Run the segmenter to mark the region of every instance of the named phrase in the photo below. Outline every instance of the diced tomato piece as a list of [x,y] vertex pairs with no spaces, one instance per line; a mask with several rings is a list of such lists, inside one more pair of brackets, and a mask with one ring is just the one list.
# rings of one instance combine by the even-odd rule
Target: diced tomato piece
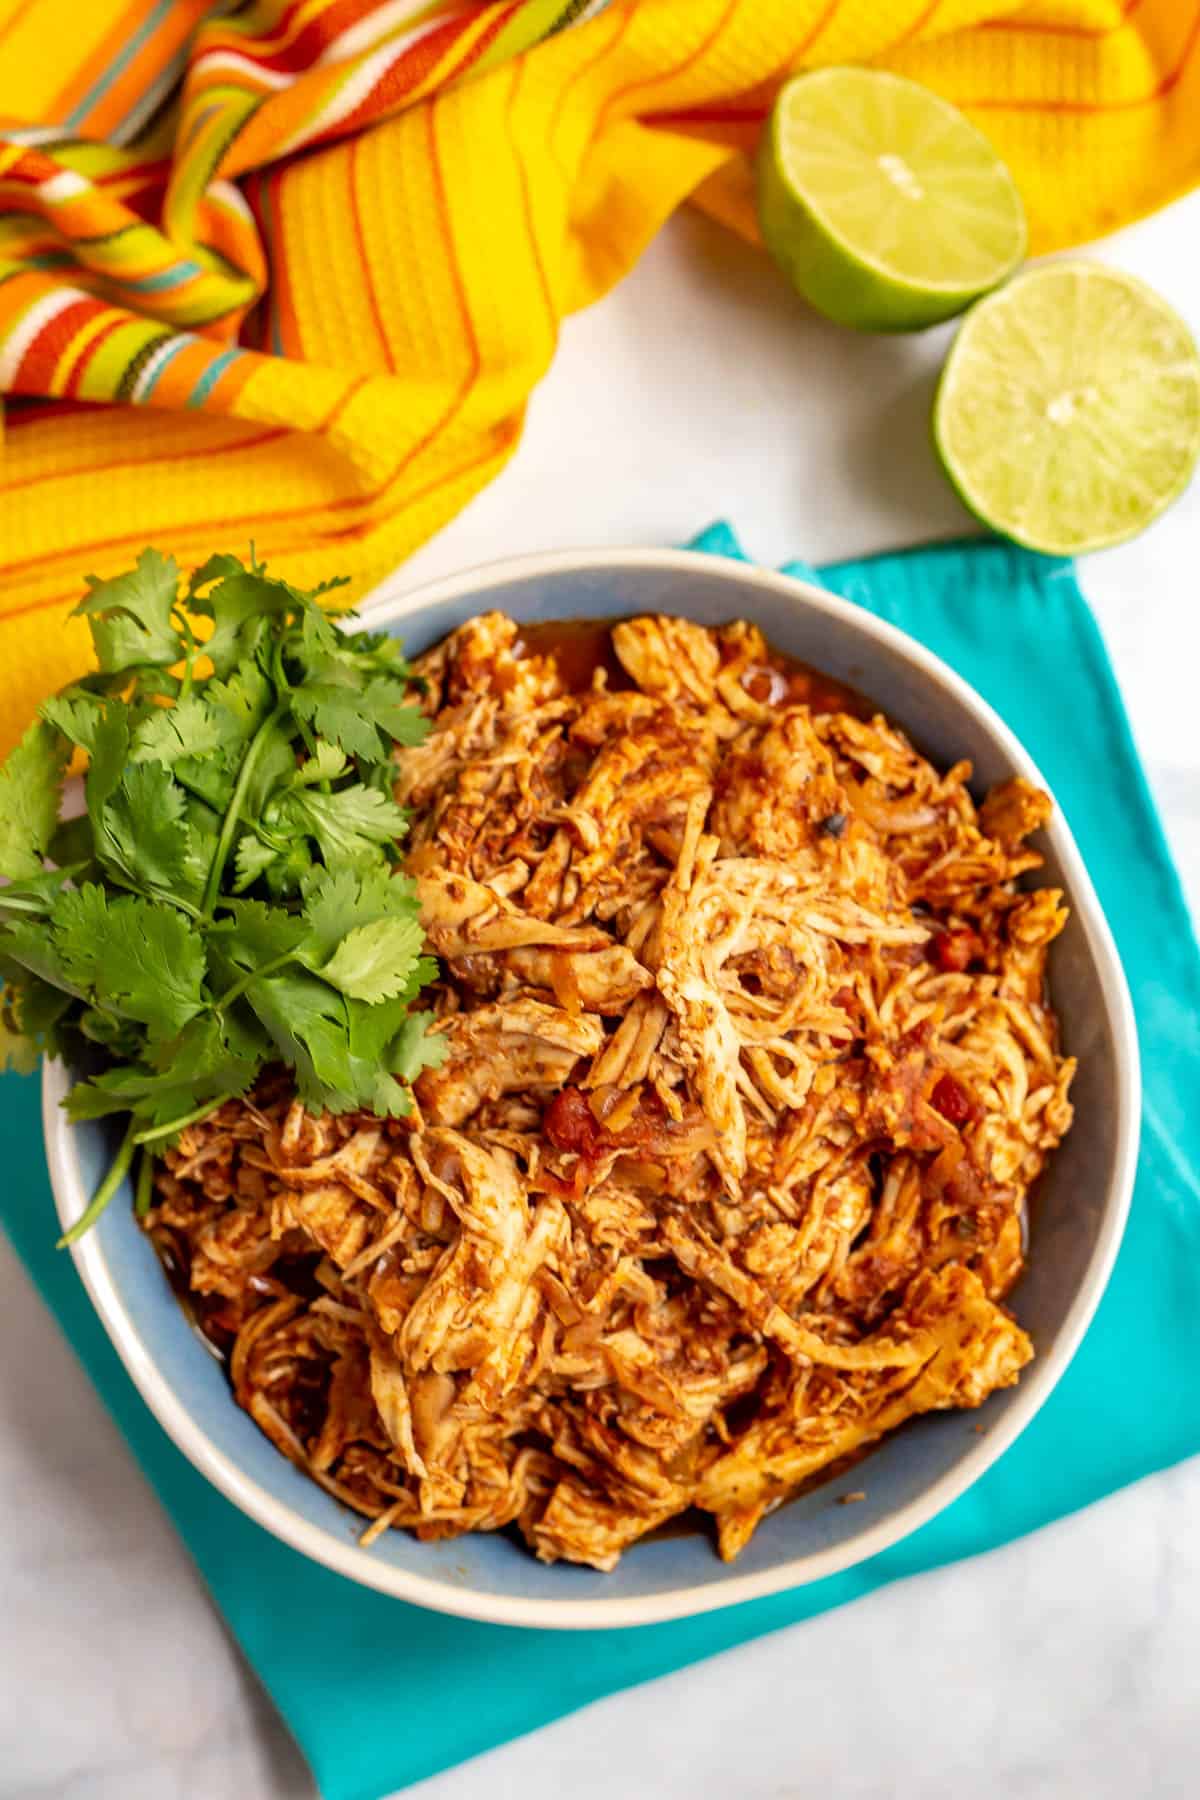
[[543,1128],[546,1136],[556,1148],[586,1156],[593,1154],[602,1134],[586,1097],[577,1087],[567,1086],[550,1102],[543,1117]]
[[930,1095],[931,1105],[951,1124],[957,1127],[965,1123],[973,1116],[974,1108],[968,1092],[955,1077],[944,1073],[935,1084]]
[[943,972],[963,972],[982,954],[983,944],[978,934],[970,927],[940,931],[931,942],[930,953],[935,965]]

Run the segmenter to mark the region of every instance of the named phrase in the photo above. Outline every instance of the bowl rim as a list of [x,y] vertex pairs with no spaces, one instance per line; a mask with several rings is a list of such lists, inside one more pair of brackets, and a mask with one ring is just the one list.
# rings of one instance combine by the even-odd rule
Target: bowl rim
[[[136,1322],[116,1290],[97,1236],[91,1233],[70,1248],[76,1268],[118,1355],[146,1404],[179,1450],[233,1504],[290,1547],[363,1586],[431,1610],[495,1624],[569,1630],[626,1627],[694,1616],[806,1584],[843,1572],[898,1542],[952,1504],[1007,1450],[1047,1400],[1073,1358],[1107,1284],[1128,1217],[1137,1163],[1141,1101],[1140,1059],[1132,1002],[1112,934],[1070,829],[1057,803],[1047,833],[1057,854],[1071,905],[1084,930],[1117,1063],[1116,1146],[1096,1246],[1053,1345],[1037,1358],[999,1423],[977,1439],[960,1461],[898,1510],[833,1547],[789,1559],[759,1572],[643,1596],[547,1599],[491,1594],[396,1568],[309,1522],[250,1477],[213,1442],[159,1371]],[[683,574],[728,575],[732,589],[760,588],[836,620],[897,654],[974,716],[1017,772],[1050,791],[1034,760],[989,703],[946,663],[905,632],[857,605],[798,577],[697,551],[651,548],[600,548],[536,553],[486,562],[406,589],[399,571],[371,592],[357,610],[367,627],[390,626],[439,603],[477,596],[483,610],[489,589],[512,581],[581,570],[612,573],[648,567]],[[88,1202],[74,1146],[75,1130],[59,1105],[70,1083],[63,1064],[48,1061],[43,1072],[42,1107],[46,1153],[59,1218],[65,1229],[79,1217]]]

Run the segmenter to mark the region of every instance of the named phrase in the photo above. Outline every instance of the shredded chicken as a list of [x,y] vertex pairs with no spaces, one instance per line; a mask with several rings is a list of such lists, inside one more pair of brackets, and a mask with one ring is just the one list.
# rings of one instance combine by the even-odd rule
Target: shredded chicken
[[226,1355],[235,1396],[279,1449],[379,1530],[404,1526],[426,1539],[512,1526],[538,1556],[611,1569],[630,1544],[682,1513],[711,1514],[720,1555],[731,1559],[778,1504],[920,1412],[975,1407],[1017,1378],[1034,1349],[1003,1304],[1023,1265],[1027,1192],[1071,1122],[1070,1077],[1045,992],[1046,952],[1067,918],[1060,892],[1018,884],[1041,860],[1025,840],[1047,822],[1049,800],[1018,778],[973,803],[967,763],[941,774],[893,726],[835,685],[776,658],[752,625],[707,630],[678,618],[637,618],[615,625],[583,686],[564,656],[523,646],[513,621],[495,613],[471,620],[421,663],[431,736],[399,757],[397,794],[413,813],[408,856],[442,972],[431,996],[448,1055],[421,1078],[410,1118],[309,1117],[280,1074],[186,1130],[161,1175],[148,1229],[186,1282],[197,1319]]

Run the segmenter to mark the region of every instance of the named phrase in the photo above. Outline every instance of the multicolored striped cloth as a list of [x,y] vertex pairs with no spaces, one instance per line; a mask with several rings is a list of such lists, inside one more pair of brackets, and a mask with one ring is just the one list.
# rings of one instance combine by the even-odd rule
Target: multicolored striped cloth
[[87,631],[66,616],[85,571],[113,573],[151,540],[188,562],[250,542],[275,568],[305,582],[348,571],[360,593],[461,506],[513,453],[530,389],[550,366],[560,317],[598,298],[627,271],[665,217],[687,196],[753,237],[747,151],[781,78],[804,66],[871,59],[924,80],[966,108],[992,136],[1022,184],[1037,249],[1086,238],[1165,201],[1200,174],[1200,0],[605,0],[251,0],[0,0],[0,390],[8,396],[0,471],[0,746],[13,738],[39,696],[84,667]]

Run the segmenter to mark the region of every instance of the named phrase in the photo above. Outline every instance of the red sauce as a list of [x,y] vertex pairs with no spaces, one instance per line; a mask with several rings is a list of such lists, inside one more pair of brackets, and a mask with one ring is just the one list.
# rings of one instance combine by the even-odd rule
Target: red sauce
[[560,677],[571,691],[584,691],[590,688],[595,670],[604,669],[610,690],[630,689],[634,684],[617,657],[611,641],[611,620],[576,619],[535,623],[521,626],[515,652],[516,656],[537,656],[554,657]]
[[[611,629],[616,620],[575,619],[540,622],[521,626],[516,655],[554,657],[562,680],[572,692],[591,688],[594,672],[603,669],[610,690],[629,689],[633,684],[612,646]],[[780,706],[805,704],[817,712],[844,711],[862,719],[872,718],[880,709],[855,690],[805,663],[769,646],[766,662],[747,667],[741,681],[747,692],[760,703]]]
[[222,1297],[197,1294],[190,1286],[190,1258],[185,1235],[165,1228],[158,1230],[147,1229],[147,1234],[158,1256],[167,1279],[191,1327],[209,1351],[221,1362],[226,1360],[236,1332],[217,1316]]

